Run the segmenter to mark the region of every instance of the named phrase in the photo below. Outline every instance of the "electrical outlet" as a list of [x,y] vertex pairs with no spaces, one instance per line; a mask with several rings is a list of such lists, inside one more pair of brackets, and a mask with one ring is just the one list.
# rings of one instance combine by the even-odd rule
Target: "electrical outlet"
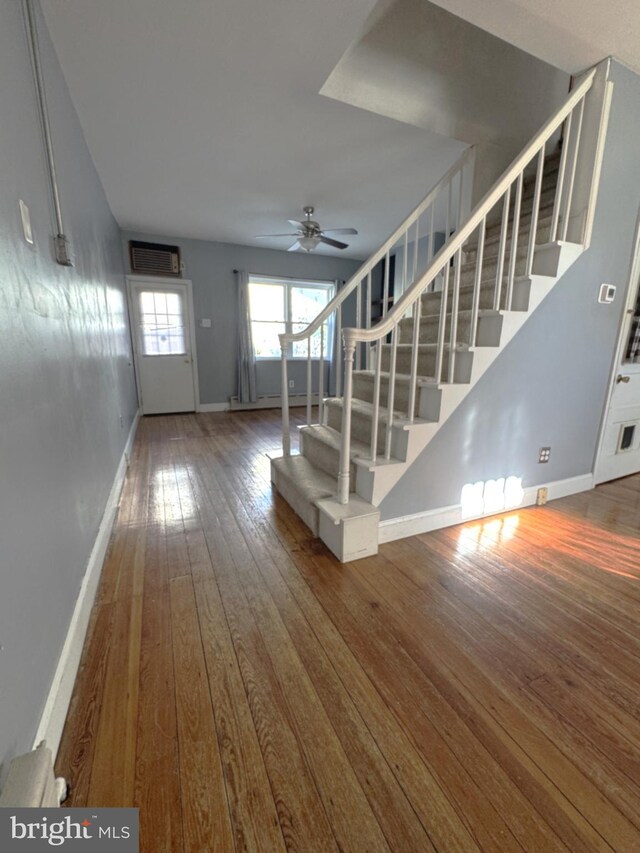
[[548,499],[548,487],[542,487],[537,490],[536,504],[539,506],[542,506],[546,504]]
[[551,449],[550,447],[541,447],[539,453],[539,463],[549,463]]
[[295,385],[295,380],[291,379],[290,379],[288,383],[289,390],[290,389],[294,389]]

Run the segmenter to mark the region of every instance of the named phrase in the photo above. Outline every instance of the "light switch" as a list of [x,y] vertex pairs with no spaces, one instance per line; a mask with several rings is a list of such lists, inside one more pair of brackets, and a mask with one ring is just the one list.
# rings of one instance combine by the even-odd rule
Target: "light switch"
[[19,201],[19,205],[22,223],[24,237],[27,243],[34,246],[34,241],[31,224],[29,208],[21,198]]
[[201,318],[199,322],[200,327],[203,328],[211,328],[212,324],[212,323],[211,319],[207,318]]

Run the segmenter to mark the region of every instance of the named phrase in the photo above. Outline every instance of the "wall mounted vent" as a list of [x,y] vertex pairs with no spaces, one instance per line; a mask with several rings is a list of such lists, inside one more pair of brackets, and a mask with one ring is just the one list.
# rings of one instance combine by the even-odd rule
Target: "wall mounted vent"
[[129,244],[131,271],[135,273],[180,277],[181,271],[180,248],[175,246],[131,240]]

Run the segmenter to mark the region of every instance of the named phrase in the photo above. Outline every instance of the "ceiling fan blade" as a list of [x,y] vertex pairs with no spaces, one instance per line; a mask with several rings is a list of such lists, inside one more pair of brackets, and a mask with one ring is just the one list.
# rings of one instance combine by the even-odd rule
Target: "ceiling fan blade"
[[348,244],[326,237],[323,235],[318,239],[322,242],[335,248],[344,249],[348,247]]
[[305,226],[303,222],[289,219],[290,220],[287,220],[292,226],[301,230],[305,230],[304,229]]
[[291,252],[298,251],[301,247],[300,241],[296,240],[296,242],[286,251]]
[[292,233],[268,234],[258,235],[254,235],[254,239],[272,238],[277,237],[289,237],[293,236],[294,237],[298,236],[298,232],[294,232]]
[[322,229],[322,233],[326,234],[327,233],[339,234],[348,235],[357,235],[358,231],[353,228],[334,228],[330,229]]

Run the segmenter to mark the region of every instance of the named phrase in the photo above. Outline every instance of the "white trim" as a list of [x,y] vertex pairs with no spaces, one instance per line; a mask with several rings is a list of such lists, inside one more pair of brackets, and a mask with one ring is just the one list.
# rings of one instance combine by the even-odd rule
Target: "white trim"
[[[252,410],[278,408],[282,408],[281,396],[279,393],[274,395],[260,395],[255,402],[240,403],[237,396],[231,397],[228,408],[233,411],[246,410]],[[289,396],[288,403],[289,407],[302,407],[307,405],[307,394],[298,394]],[[311,395],[312,405],[318,405],[319,401],[319,396],[316,392]]]
[[45,739],[55,761],[72,695],[89,621],[103,566],[137,428],[141,412],[139,408],[134,418],[115,476],[114,480],[80,588],[73,613],[33,744],[34,749]]
[[[491,517],[492,514],[463,519],[461,505],[457,504],[410,515],[381,521],[379,528],[379,544],[384,543],[478,519]],[[496,513],[513,512],[536,503],[538,489],[547,487],[549,501],[592,489],[594,485],[593,474],[590,473],[574,477],[528,487],[524,489],[523,499],[519,506]]]
[[129,319],[131,331],[131,339],[139,409],[143,410],[141,395],[141,386],[138,363],[139,356],[138,349],[138,340],[135,328],[132,294],[132,285],[148,282],[152,283],[154,287],[164,287],[169,288],[176,285],[185,286],[187,297],[187,305],[189,317],[190,341],[190,356],[192,372],[192,378],[194,393],[194,412],[200,411],[199,375],[198,369],[196,333],[192,281],[188,279],[134,275],[127,275],[127,299]]
[[200,404],[198,411],[202,413],[211,412],[225,412],[230,409],[230,405],[227,401],[226,403],[210,403]]

